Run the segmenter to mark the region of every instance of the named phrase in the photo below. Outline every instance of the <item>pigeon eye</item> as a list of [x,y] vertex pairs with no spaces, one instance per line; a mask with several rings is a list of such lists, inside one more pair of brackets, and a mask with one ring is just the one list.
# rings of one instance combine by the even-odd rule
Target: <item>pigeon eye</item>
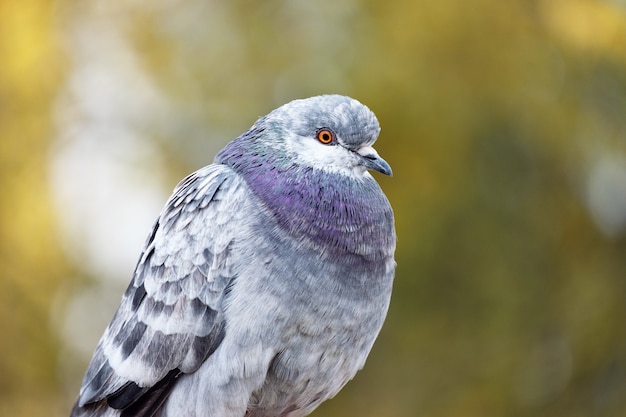
[[334,137],[334,133],[331,130],[323,128],[325,129],[320,129],[317,133],[316,138],[323,144],[329,144],[333,141]]

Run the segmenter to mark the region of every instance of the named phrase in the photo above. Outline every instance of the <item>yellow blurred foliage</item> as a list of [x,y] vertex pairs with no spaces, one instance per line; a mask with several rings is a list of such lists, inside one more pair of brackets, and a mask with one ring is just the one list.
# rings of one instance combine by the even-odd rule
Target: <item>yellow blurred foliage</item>
[[546,22],[548,29],[552,31],[557,38],[569,47],[585,52],[594,52],[600,54],[605,54],[626,63],[626,11],[624,7],[612,2],[592,0],[545,0],[540,2],[543,17]]
[[56,42],[53,11],[53,4],[48,2],[16,2],[2,1],[0,5],[0,107],[0,187],[2,194],[0,210],[0,331],[3,335],[0,339],[0,415],[27,416],[57,414],[65,405],[58,385],[57,366],[58,339],[52,328],[51,309],[63,280],[67,278],[67,265],[59,249],[47,180],[47,149],[50,145],[52,132],[52,104],[61,80],[61,69],[64,63]]

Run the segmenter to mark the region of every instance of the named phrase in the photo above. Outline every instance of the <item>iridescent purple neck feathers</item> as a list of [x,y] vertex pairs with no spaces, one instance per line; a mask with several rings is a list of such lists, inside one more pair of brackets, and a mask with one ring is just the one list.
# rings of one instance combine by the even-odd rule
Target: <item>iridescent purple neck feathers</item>
[[254,128],[245,135],[232,142],[217,155],[216,162],[230,166],[244,178],[252,191],[264,204],[274,216],[278,224],[293,237],[299,239],[305,238],[338,254],[356,254],[370,261],[379,260],[389,256],[395,241],[392,210],[386,197],[374,179],[368,175],[357,179],[295,164],[284,155],[268,147],[257,146],[255,135],[262,133]]

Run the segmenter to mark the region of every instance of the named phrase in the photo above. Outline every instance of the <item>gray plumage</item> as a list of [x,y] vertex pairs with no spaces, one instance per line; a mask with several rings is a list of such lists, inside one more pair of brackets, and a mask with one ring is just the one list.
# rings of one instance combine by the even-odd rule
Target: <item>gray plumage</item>
[[388,308],[394,272],[395,235],[392,208],[368,169],[391,174],[390,167],[371,147],[381,130],[373,113],[358,101],[344,96],[332,95],[292,101],[258,120],[248,131],[228,144],[216,157],[214,163],[188,176],[176,188],[154,226],[120,306],[99,343],[87,371],[72,416],[298,417],[307,415],[322,402],[334,395],[361,369],[381,327]]

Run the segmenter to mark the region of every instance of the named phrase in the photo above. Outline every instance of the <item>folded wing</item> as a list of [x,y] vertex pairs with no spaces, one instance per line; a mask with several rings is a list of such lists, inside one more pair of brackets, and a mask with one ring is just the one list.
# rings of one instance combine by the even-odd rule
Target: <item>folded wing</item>
[[109,408],[124,410],[120,415],[151,416],[159,409],[180,374],[194,372],[219,345],[224,336],[223,296],[237,274],[229,252],[236,243],[234,228],[245,204],[245,195],[242,191],[242,182],[231,169],[222,165],[210,165],[188,176],[176,188],[157,221],[148,239],[131,282],[123,297],[121,304],[99,343],[84,378],[79,397],[71,415],[97,415]]

